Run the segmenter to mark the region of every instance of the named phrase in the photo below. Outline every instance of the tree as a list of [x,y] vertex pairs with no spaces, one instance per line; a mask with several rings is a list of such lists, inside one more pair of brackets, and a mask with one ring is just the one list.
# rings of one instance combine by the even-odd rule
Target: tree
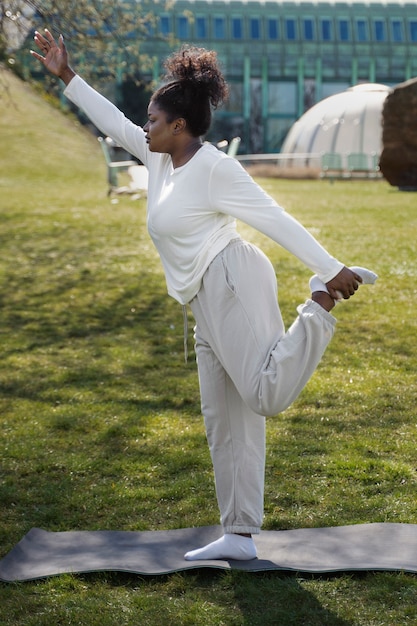
[[20,62],[28,65],[28,50],[32,45],[31,40],[35,29],[41,30],[46,26],[56,36],[62,33],[65,40],[69,42],[72,61],[77,68],[92,84],[113,78],[120,86],[126,79],[139,83],[145,74],[151,74],[156,60],[141,52],[141,43],[150,38],[164,39],[158,35],[157,18],[155,14],[155,6],[161,3],[166,6],[165,0],[3,0],[0,9],[0,59],[6,60],[12,65]]
[[33,7],[29,3],[22,0],[4,0],[0,6],[0,60],[4,60],[8,54],[13,54],[14,51],[20,48],[26,37],[30,29],[31,24],[35,11]]

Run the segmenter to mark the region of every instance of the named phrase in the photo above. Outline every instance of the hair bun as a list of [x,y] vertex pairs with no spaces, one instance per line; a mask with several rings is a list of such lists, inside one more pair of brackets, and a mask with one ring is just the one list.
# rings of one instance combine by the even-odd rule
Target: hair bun
[[209,98],[211,105],[215,108],[223,101],[227,98],[228,92],[227,84],[219,67],[216,52],[197,47],[182,47],[179,51],[168,57],[165,63],[165,68],[167,72],[166,79],[172,81],[188,82],[190,87],[197,95],[200,90],[201,95],[205,95]]

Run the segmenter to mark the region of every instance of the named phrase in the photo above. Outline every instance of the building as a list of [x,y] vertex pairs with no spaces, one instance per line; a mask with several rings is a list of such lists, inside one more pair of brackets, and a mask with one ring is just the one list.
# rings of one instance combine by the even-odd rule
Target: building
[[[213,139],[241,135],[241,152],[270,153],[279,151],[290,127],[308,109],[320,100],[360,83],[378,83],[391,86],[417,75],[417,3],[397,0],[298,1],[270,0],[174,0],[167,11],[162,3],[153,5],[158,17],[156,29],[163,35],[172,36],[178,41],[216,49],[221,60],[231,89],[231,96],[227,107],[216,112]],[[155,39],[141,48],[161,60],[170,50],[169,43]]]
[[[150,20],[146,37],[140,36],[140,51],[150,56],[154,64],[149,71],[143,70],[139,78],[148,83],[161,77],[163,61],[170,52],[184,43],[216,49],[230,87],[230,101],[215,113],[214,124],[208,139],[214,142],[235,136],[241,136],[240,153],[274,153],[279,152],[290,127],[311,107],[326,98],[362,83],[380,84],[390,87],[417,76],[417,0],[196,0],[156,0],[149,5],[154,18]],[[106,75],[102,89],[138,124],[145,119],[149,93],[124,80],[121,69],[118,85],[110,84]],[[130,0],[135,11],[147,12],[143,1]],[[25,63],[29,63],[27,53]]]

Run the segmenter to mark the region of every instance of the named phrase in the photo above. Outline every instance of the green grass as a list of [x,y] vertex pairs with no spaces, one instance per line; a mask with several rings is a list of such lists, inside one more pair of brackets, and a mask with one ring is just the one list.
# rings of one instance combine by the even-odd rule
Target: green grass
[[[3,97],[0,124],[0,336],[3,356],[0,362],[0,507],[1,558],[34,526],[52,531],[109,529],[128,530],[168,529],[219,523],[211,467],[200,413],[197,377],[193,354],[186,366],[183,361],[181,308],[167,296],[161,265],[146,233],[144,202],[122,198],[114,205],[106,197],[105,167],[98,144],[72,117],[66,117],[26,86],[3,74],[10,85],[13,107]],[[415,443],[417,434],[415,373],[417,364],[416,302],[416,194],[399,192],[382,181],[361,182],[291,181],[265,179],[259,182],[315,234],[328,249],[346,263],[368,265],[381,275],[376,287],[360,289],[354,299],[337,306],[338,331],[319,368],[300,398],[278,418],[269,419],[264,528],[279,529],[375,522],[415,522],[417,516]],[[299,626],[399,626],[417,623],[417,579],[411,574],[386,572],[329,576],[305,576],[275,572],[262,574],[192,571],[165,577],[141,577],[110,573],[59,577],[21,584],[0,584],[0,624],[6,626],[96,625],[169,626]],[[283,314],[287,325],[294,319],[296,305],[306,297],[309,272],[295,258],[244,225],[241,233],[262,246],[276,266]]]

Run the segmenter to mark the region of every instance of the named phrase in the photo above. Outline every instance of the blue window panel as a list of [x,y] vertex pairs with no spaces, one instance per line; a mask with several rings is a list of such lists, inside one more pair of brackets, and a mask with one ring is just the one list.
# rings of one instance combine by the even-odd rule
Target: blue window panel
[[258,18],[250,18],[250,23],[249,21],[250,29],[250,35],[251,39],[260,39],[261,33],[261,28],[260,19]]
[[387,40],[386,27],[385,21],[381,19],[382,20],[375,20],[374,23],[374,37],[375,41],[382,42],[383,42]]
[[187,17],[183,16],[179,16],[178,18],[177,16],[177,36],[181,39],[185,39],[189,38],[189,25]]
[[307,18],[303,20],[303,36],[305,40],[310,41],[314,40],[315,38],[315,32],[314,23],[312,19],[311,18]]
[[197,17],[196,20],[195,24],[196,32],[196,37],[200,39],[205,39],[207,36],[207,18],[205,17]]
[[410,40],[413,42],[417,42],[417,20],[410,20],[409,24],[409,28]]
[[351,40],[350,27],[350,22],[346,19],[340,19],[339,22],[339,37],[341,41],[349,41]]
[[269,18],[267,21],[267,31],[268,39],[273,40],[277,40],[279,35],[278,28],[278,20],[275,18]]
[[152,22],[150,21],[145,21],[143,24],[144,27],[148,36],[153,36],[154,34],[154,27]]
[[331,20],[329,19],[322,19],[321,22],[321,39],[324,41],[329,41],[333,40],[333,25]]
[[268,109],[269,113],[290,114],[294,115],[297,110],[297,83],[284,81],[285,82],[270,82],[268,86]]
[[292,18],[289,18],[285,20],[285,29],[286,39],[291,41],[296,40],[297,37],[296,20]]
[[393,19],[391,23],[391,33],[392,41],[396,42],[400,42],[404,41],[403,21],[399,19]]
[[171,27],[170,20],[169,16],[161,16],[160,19],[160,31],[162,35],[169,35],[171,32]]
[[214,38],[217,39],[224,39],[225,37],[225,18],[223,17],[215,17],[213,22],[214,32]]
[[360,42],[364,42],[368,40],[368,38],[367,21],[363,19],[358,19],[356,22],[356,28],[357,40]]
[[232,27],[232,38],[235,39],[242,39],[243,37],[243,22],[242,18],[238,17],[232,17],[231,25]]

